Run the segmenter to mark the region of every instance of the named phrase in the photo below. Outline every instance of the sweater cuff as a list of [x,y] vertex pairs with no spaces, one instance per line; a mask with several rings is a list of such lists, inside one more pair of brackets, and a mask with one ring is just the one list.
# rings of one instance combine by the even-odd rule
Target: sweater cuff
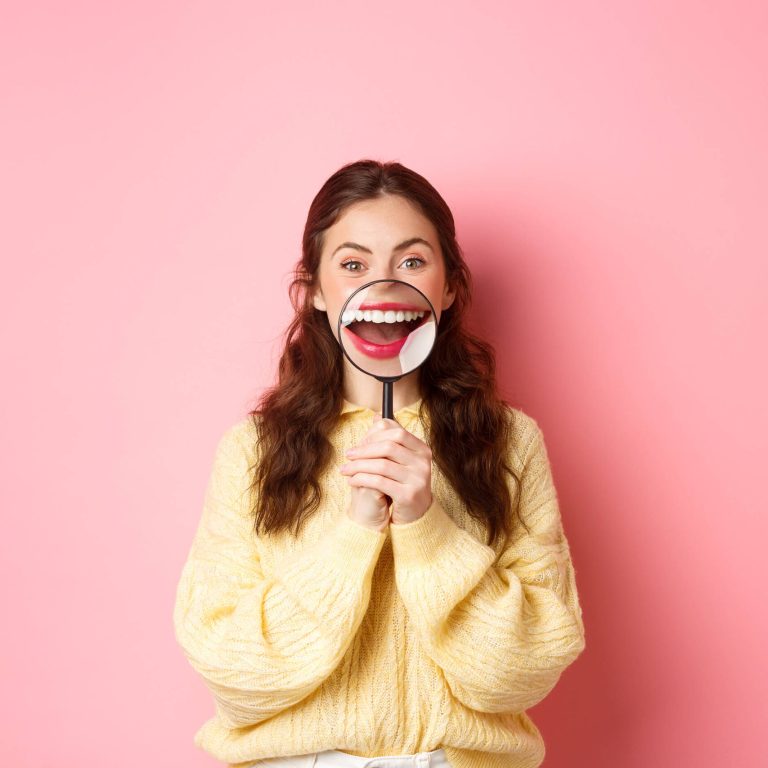
[[349,560],[350,553],[378,554],[388,536],[386,531],[378,531],[355,521],[344,511],[334,533],[334,546],[339,553],[343,553],[341,560]]
[[[387,533],[363,525],[353,520],[344,512],[331,535],[318,542],[317,546],[321,553],[320,557],[323,562],[323,567],[346,578],[352,577],[359,578],[361,565],[367,576],[371,575],[387,537]],[[307,558],[302,556],[302,560]]]
[[478,541],[470,534],[457,525],[433,495],[433,501],[425,514],[417,520],[409,523],[390,525],[390,530],[394,555],[398,564],[408,567],[423,565],[429,566],[438,562],[446,563],[447,555],[458,556],[466,555],[466,561],[475,563],[479,560],[483,561],[486,568],[495,558],[495,551]]
[[296,597],[300,603],[314,590],[327,590],[330,583],[339,588],[347,588],[350,581],[368,586],[387,536],[385,532],[380,532],[357,523],[344,512],[330,533],[316,542],[311,548],[298,550],[282,562],[276,576]]

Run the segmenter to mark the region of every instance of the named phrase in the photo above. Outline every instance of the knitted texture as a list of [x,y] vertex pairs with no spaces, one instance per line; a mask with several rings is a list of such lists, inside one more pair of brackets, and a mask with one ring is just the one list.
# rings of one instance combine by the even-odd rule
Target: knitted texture
[[[351,488],[339,471],[347,449],[360,442],[374,420],[372,410],[346,402],[331,439],[336,455],[322,478],[323,502],[296,538],[289,533],[256,537],[252,528],[249,466],[255,462],[255,428],[248,416],[225,431],[218,443],[200,520],[178,584],[173,616],[176,638],[189,662],[212,693],[215,713],[194,736],[194,744],[231,767],[244,768],[266,758],[335,749],[370,757],[428,751],[442,747],[454,768],[537,768],[544,760],[544,740],[525,710],[540,702],[554,687],[562,673],[585,649],[585,633],[572,563],[542,432],[536,421],[517,408],[507,408],[512,427],[507,460],[522,479],[518,500],[531,534],[517,524],[508,540],[490,548],[484,527],[473,518],[434,463],[432,469],[433,504],[421,519],[378,533],[347,517]],[[400,425],[427,443],[418,402],[394,413]],[[514,501],[518,496],[517,482],[508,478]]]

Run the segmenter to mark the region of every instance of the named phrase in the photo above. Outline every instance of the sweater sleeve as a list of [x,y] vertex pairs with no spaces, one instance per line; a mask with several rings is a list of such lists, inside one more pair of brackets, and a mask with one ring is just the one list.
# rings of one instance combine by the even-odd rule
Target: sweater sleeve
[[300,549],[269,574],[262,567],[247,500],[249,464],[243,423],[227,429],[217,446],[199,523],[177,587],[173,618],[176,638],[189,662],[213,694],[217,715],[225,727],[238,728],[256,724],[299,702],[319,686],[339,664],[364,617],[369,602],[372,575],[387,534],[368,529],[343,515],[338,525],[315,545]]
[[530,533],[520,526],[499,554],[456,524],[436,500],[420,520],[391,527],[397,586],[426,653],[441,668],[454,696],[469,708],[484,712],[520,712],[540,702],[554,687],[562,672],[585,649],[585,635],[569,547],[562,525],[551,469],[540,427],[528,416],[530,426],[520,485],[520,514],[527,521]]

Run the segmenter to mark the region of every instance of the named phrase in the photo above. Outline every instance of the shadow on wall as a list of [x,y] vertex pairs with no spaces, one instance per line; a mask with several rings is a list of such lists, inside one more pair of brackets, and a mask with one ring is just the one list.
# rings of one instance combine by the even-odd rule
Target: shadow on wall
[[534,320],[526,293],[527,264],[535,259],[535,254],[525,252],[523,243],[515,238],[511,225],[499,225],[509,219],[509,212],[504,210],[472,209],[462,205],[462,210],[456,212],[459,243],[472,275],[473,286],[472,301],[467,324],[469,330],[492,345],[496,351],[497,377],[501,395],[514,404],[518,399],[520,383],[529,379],[535,351],[530,345],[531,336],[526,326]]

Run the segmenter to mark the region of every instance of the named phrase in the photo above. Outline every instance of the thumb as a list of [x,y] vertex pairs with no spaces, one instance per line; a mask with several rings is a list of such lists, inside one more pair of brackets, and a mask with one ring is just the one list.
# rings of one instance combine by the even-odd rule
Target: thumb
[[386,422],[382,418],[380,414],[375,415],[372,423],[368,431],[368,435],[372,435],[372,434],[377,432],[381,429],[386,426]]

